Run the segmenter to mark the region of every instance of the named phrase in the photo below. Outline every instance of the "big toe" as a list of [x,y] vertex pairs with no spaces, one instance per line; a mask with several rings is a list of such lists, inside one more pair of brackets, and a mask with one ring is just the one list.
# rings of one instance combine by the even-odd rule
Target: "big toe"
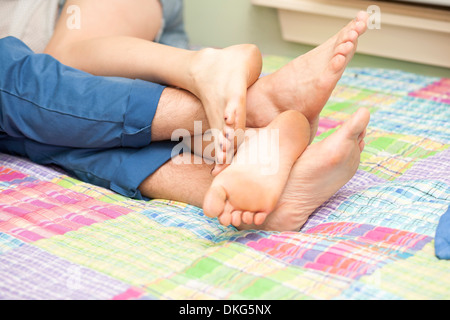
[[346,134],[348,138],[358,140],[366,129],[369,123],[370,119],[370,111],[366,108],[361,108],[353,114],[349,121],[346,122],[342,128],[344,133]]
[[224,211],[227,198],[227,195],[225,190],[222,186],[218,185],[212,185],[207,192],[204,199],[203,208],[204,213],[206,216],[214,218],[220,216]]
[[344,68],[345,70],[346,62],[346,58],[345,56],[341,54],[338,54],[332,58],[329,68],[331,69],[332,73],[336,73],[343,72]]

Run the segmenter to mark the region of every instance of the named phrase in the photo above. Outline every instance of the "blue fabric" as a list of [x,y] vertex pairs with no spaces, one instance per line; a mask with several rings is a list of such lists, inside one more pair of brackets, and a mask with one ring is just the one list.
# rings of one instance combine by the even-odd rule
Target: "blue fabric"
[[163,27],[161,36],[158,40],[159,43],[179,48],[188,49],[189,45],[189,40],[187,34],[185,30],[183,8],[183,0],[161,0],[163,11]]
[[62,64],[50,56],[43,54],[35,54],[21,41],[11,36],[0,40],[0,129],[10,137],[27,138],[39,142],[58,146],[90,148],[141,147],[149,144],[151,140],[151,124],[164,86],[139,80],[109,77],[97,77]]
[[439,259],[443,259],[450,260],[450,207],[449,205],[447,212],[441,217],[436,231],[435,242],[435,249],[436,255]]
[[144,81],[110,77],[98,77],[63,65],[48,55],[34,53],[21,41],[11,36],[0,40],[0,152],[8,153],[27,157],[40,164],[57,164],[83,181],[109,188],[126,196],[143,199],[138,189],[142,181],[170,159],[175,142],[151,143],[151,126],[164,86]]

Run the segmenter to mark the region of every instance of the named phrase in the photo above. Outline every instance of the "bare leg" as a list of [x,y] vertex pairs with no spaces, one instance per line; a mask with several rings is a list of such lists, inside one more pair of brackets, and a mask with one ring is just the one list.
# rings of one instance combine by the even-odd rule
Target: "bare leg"
[[334,36],[324,43],[311,51],[295,59],[276,72],[260,79],[251,87],[248,93],[248,106],[247,115],[251,120],[247,124],[252,127],[259,127],[267,125],[277,114],[286,110],[293,109],[302,112],[311,123],[311,140],[315,137],[319,115],[356,50],[358,38],[367,30],[367,13],[360,12],[355,20],[351,22]]
[[[204,197],[203,195],[199,196],[196,191],[193,195],[192,190],[203,190],[197,186],[198,187],[191,189],[191,192],[182,193],[181,190],[177,191],[181,193],[179,195],[176,193],[177,189],[175,188],[170,190],[162,188],[152,189],[152,178],[157,179],[158,174],[168,174],[169,177],[172,176],[171,171],[173,172],[173,163],[169,162],[166,166],[164,166],[157,172],[146,180],[141,187],[144,194],[150,197],[161,197],[175,200],[182,201],[198,205],[203,202],[199,199]],[[210,172],[210,168],[206,165],[201,165],[196,168],[201,172],[206,174],[202,175],[205,179],[200,179],[200,181],[210,181],[211,179],[209,172]],[[242,221],[248,221],[248,211],[240,213],[242,216]],[[265,113],[266,120],[271,117],[268,113],[262,112],[261,111],[261,115]],[[345,53],[339,50],[339,56],[347,57]],[[255,102],[249,104],[255,107],[260,104]],[[192,96],[189,96],[197,107],[198,105],[198,100],[196,103],[192,98]],[[307,106],[305,105],[300,106],[307,111]],[[181,178],[186,182],[185,177],[181,176]],[[312,113],[317,113],[321,111],[312,111]],[[177,169],[183,168],[177,165]],[[159,114],[158,117],[163,117],[163,115]],[[162,121],[161,124],[166,123],[166,121]],[[233,222],[237,224],[236,219],[231,219],[236,221]],[[277,111],[278,113],[282,110],[278,109]],[[172,167],[167,167],[168,165],[172,165]],[[273,219],[277,216],[279,215],[274,215]],[[210,187],[207,185],[206,190]],[[192,122],[188,125],[192,126]],[[181,127],[177,125],[177,129]],[[232,213],[232,217],[236,215]],[[184,167],[183,171],[187,169]],[[252,119],[250,116],[250,121]],[[175,181],[175,179],[171,181]],[[249,94],[250,97],[250,91]]]
[[175,158],[164,165],[144,181],[139,188],[142,194],[147,197],[157,199],[166,199],[190,204],[198,207],[202,207],[205,195],[213,180],[211,173],[213,166],[204,163],[195,165],[197,156],[190,154],[185,154],[181,156],[191,157],[191,164],[186,164],[180,163],[179,159]]
[[[357,37],[355,28],[361,33],[365,32],[366,24],[365,16],[363,14],[359,22],[353,21],[327,42],[305,55],[299,57],[273,74],[262,78],[249,88],[247,95],[247,127],[258,128],[266,126],[282,112],[291,109],[297,110],[306,116],[311,126],[311,139],[313,139],[317,130],[319,115],[356,48]],[[167,88],[161,99],[161,105],[158,109],[152,129],[157,140],[169,140],[174,129],[181,128],[189,129],[192,134],[195,120],[202,121],[203,132],[210,128],[207,122],[207,118],[201,103],[196,97],[188,92]],[[300,67],[304,64],[313,67],[325,69],[318,73],[319,77],[312,72],[307,77]],[[331,72],[330,65],[331,61],[336,68],[336,72]],[[305,92],[307,87],[312,93]],[[313,96],[314,100],[308,100]],[[173,117],[174,113],[178,117]]]
[[[54,35],[46,49],[46,53],[50,54],[65,64],[96,75],[136,78],[182,88],[195,94],[202,102],[210,125],[220,133],[237,129],[245,129],[246,117],[246,100],[247,90],[259,77],[262,65],[261,54],[254,45],[238,45],[221,50],[209,49],[194,51],[179,49],[152,42],[161,26],[161,7],[158,0],[136,0],[132,1],[112,0],[68,0],[63,12],[71,5],[76,5],[80,8],[82,23],[80,30],[71,30],[66,27],[66,17],[64,13],[58,22]],[[224,135],[218,134],[216,139],[226,148],[231,144],[224,139]]]
[[190,135],[195,135],[194,128],[195,121],[199,121],[202,125],[202,133],[211,128],[210,127],[203,106],[199,99],[191,93],[185,90],[167,87],[164,90],[161,96],[155,116],[153,120],[151,129],[153,141],[158,141],[171,140],[173,132],[178,129],[183,129],[188,131]]
[[[263,77],[250,87],[247,93],[246,108],[247,112],[246,127],[257,128],[265,127],[281,113],[291,109],[299,111],[308,118],[311,128],[310,138],[313,139],[317,130],[319,115],[354,53],[356,49],[357,39],[366,29],[367,15],[360,13],[357,20],[351,22],[327,42],[308,53],[299,57],[273,74]],[[152,131],[157,140],[169,140],[174,129],[185,128],[193,132],[194,120],[202,121],[203,130],[211,128],[205,120],[209,119],[203,111],[202,102],[198,100],[188,92],[171,89],[167,89],[161,100],[162,107],[159,107],[153,124]]]
[[[309,146],[294,165],[280,199],[272,213],[268,215],[263,224],[259,226],[252,224],[255,220],[255,216],[253,212],[230,211],[226,220],[241,229],[260,229],[282,231],[299,230],[315,210],[350,180],[356,171],[359,163],[360,155],[364,147],[364,133],[369,120],[369,111],[361,109],[336,132],[319,143]],[[168,162],[141,184],[140,190],[144,196],[179,201],[202,207],[206,195],[212,184],[213,179],[210,173],[213,167],[206,164],[176,164],[177,158]],[[188,155],[194,162],[196,156]]]

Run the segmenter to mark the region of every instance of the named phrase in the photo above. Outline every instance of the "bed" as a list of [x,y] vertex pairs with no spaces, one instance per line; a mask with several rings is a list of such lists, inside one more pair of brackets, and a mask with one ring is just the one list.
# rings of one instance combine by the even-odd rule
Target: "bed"
[[[313,213],[300,232],[239,231],[232,227],[221,226],[217,220],[205,217],[200,208],[165,200],[139,201],[123,197],[108,190],[82,182],[68,175],[59,168],[36,165],[26,159],[0,153],[0,299],[189,299],[239,299],[260,300],[271,299],[450,299],[450,261],[437,259],[433,240],[439,220],[450,204],[450,79],[428,77],[394,70],[352,68],[346,71],[322,113],[316,142],[334,132],[358,107],[368,107],[372,116],[359,169],[353,179]],[[271,73],[290,59],[277,56],[264,56],[264,73]]]

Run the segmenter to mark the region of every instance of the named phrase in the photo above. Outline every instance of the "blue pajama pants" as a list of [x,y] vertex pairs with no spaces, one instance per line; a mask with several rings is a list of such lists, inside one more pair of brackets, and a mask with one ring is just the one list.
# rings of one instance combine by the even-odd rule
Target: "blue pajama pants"
[[158,142],[151,142],[151,126],[164,86],[144,81],[112,77],[98,77],[63,65],[49,55],[35,54],[21,41],[12,37],[0,39],[0,152],[27,157],[38,164],[56,164],[83,181],[111,189],[128,197],[143,199],[138,187],[145,179],[170,159],[175,142],[168,141]]

